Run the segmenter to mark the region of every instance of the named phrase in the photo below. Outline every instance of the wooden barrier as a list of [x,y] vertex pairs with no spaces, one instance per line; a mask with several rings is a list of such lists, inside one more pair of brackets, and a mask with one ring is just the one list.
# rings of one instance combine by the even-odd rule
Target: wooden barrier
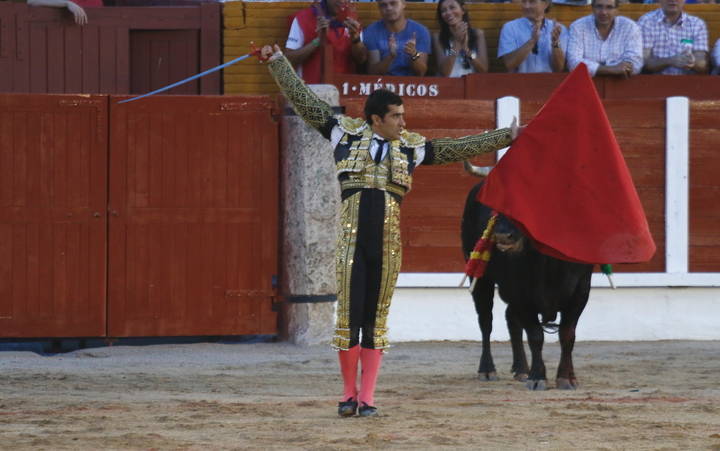
[[276,334],[276,314],[273,310],[274,284],[278,269],[278,125],[273,116],[274,103],[268,97],[206,96],[160,96],[133,103],[117,104],[118,97],[94,96],[2,94],[0,98],[0,337],[100,337]]
[[[218,65],[221,58],[221,9],[219,4],[204,4],[192,7],[144,7],[88,8],[89,23],[81,27],[74,23],[70,14],[64,9],[28,6],[24,4],[0,2],[0,92],[67,93],[98,93],[113,94],[144,93]],[[222,88],[220,74],[213,74],[198,81],[170,90],[169,94],[220,94]]]

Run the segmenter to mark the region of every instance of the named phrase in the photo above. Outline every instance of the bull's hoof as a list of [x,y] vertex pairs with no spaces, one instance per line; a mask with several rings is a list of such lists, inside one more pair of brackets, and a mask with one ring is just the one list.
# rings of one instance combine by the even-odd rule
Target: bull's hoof
[[546,382],[544,379],[538,380],[533,380],[529,379],[526,383],[526,387],[530,390],[535,391],[542,391],[546,390]]
[[498,381],[499,379],[496,372],[495,371],[491,371],[489,372],[479,372],[478,375],[480,380],[485,381]]
[[557,378],[556,381],[556,388],[562,390],[574,390],[578,388],[577,380],[573,379],[561,378]]
[[527,381],[529,376],[528,375],[527,373],[515,373],[513,377],[515,381],[525,382]]

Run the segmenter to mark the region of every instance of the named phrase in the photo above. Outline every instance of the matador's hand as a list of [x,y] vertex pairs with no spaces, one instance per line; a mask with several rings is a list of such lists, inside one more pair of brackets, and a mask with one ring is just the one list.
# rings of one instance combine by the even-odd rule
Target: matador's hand
[[527,126],[518,126],[517,117],[514,117],[512,122],[510,126],[511,132],[511,138],[513,141],[523,132],[526,127]]
[[260,52],[260,53],[261,60],[266,60],[272,56],[275,53],[281,52],[281,51],[280,47],[276,44],[272,45],[274,46],[267,45],[263,46]]

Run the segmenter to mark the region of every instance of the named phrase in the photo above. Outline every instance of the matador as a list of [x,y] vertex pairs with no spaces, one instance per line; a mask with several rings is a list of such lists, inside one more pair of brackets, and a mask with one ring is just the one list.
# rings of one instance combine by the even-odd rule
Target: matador
[[[298,115],[330,141],[333,149],[337,176],[341,189],[340,225],[336,248],[337,304],[336,322],[332,345],[338,352],[345,393],[337,406],[340,417],[379,415],[373,398],[383,352],[389,345],[387,335],[387,317],[401,262],[400,207],[403,197],[411,190],[413,170],[420,164],[434,165],[463,161],[482,153],[492,152],[509,146],[520,130],[516,125],[462,138],[444,138],[428,140],[424,136],[405,130],[404,109],[401,97],[388,90],[376,90],[367,99],[364,110],[365,118],[354,118],[334,113],[331,107],[320,99],[302,82],[278,47],[264,46],[262,55],[269,58],[269,70],[286,98],[291,102]],[[361,369],[359,390],[357,384],[357,374],[359,365]]]

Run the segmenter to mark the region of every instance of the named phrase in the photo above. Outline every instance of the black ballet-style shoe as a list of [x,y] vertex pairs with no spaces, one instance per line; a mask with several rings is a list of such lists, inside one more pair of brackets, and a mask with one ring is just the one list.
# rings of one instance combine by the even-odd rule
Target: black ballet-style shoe
[[348,398],[348,400],[338,403],[338,415],[341,417],[350,417],[355,415],[357,411],[358,407],[358,402],[352,398]]
[[377,408],[373,406],[369,406],[368,404],[363,402],[362,404],[363,405],[359,407],[359,416],[364,417],[370,417],[379,416]]

